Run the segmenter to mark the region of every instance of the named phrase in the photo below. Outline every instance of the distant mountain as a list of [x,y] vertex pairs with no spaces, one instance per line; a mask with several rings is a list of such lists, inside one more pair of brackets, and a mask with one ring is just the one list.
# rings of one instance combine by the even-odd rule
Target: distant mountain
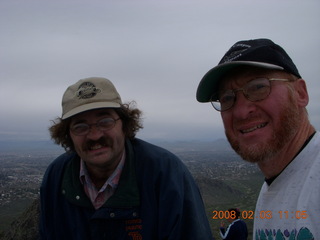
[[175,153],[184,152],[189,151],[187,152],[198,151],[218,151],[216,150],[225,151],[230,151],[231,149],[230,145],[229,144],[226,139],[216,139],[218,140],[210,141],[192,141],[194,140],[186,141],[154,141],[153,143],[169,150]]
[[63,149],[57,145],[52,142],[54,141],[47,140],[43,140],[35,141],[37,140],[27,141],[23,141],[19,140],[19,141],[10,140],[6,141],[2,140],[0,142],[0,151],[3,152],[8,152],[15,151],[13,152],[38,151],[36,152],[45,151],[56,151],[60,150],[62,151]]
[[[175,153],[189,151],[205,151],[224,150],[229,151],[231,148],[228,142],[224,139],[219,139],[217,140],[208,142],[208,141],[175,141],[153,140],[145,140],[149,142],[167,149]],[[11,151],[36,151],[59,150],[63,151],[63,148],[57,145],[51,140],[24,140],[26,141],[18,140],[0,140],[0,152]]]

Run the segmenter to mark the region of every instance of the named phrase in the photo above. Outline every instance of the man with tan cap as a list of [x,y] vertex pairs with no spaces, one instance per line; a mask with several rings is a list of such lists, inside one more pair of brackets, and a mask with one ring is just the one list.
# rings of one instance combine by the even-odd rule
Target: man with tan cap
[[42,239],[88,239],[97,240],[101,239],[160,240],[165,239],[180,240],[212,240],[211,232],[199,191],[191,175],[183,163],[174,155],[166,150],[136,138],[136,132],[143,126],[140,119],[141,111],[130,104],[123,104],[119,94],[112,83],[108,80],[103,78],[87,78],[79,81],[65,91],[62,101],[62,116],[56,120],[50,129],[52,139],[68,151],[56,159],[48,168],[45,174],[41,188],[40,234]]
[[206,73],[199,84],[196,97],[199,102],[211,102],[213,107],[221,113],[227,138],[233,148],[243,159],[257,164],[266,178],[259,195],[254,216],[254,240],[264,239],[320,239],[320,190],[320,135],[310,123],[306,109],[309,99],[306,83],[300,75],[295,65],[283,48],[268,39],[255,39],[236,42],[224,55],[219,64]]

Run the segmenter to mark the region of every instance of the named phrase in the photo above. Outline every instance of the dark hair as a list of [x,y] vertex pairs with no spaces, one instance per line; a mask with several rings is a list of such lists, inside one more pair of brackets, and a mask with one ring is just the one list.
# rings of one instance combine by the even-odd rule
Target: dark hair
[[[133,100],[133,102],[122,104],[120,108],[114,108],[115,111],[119,116],[123,123],[123,131],[126,137],[130,139],[134,139],[136,134],[139,130],[139,129],[143,128],[141,116],[143,112],[138,109],[134,107],[135,103]],[[71,117],[63,120],[60,117],[55,120],[52,120],[53,125],[49,129],[50,134],[53,141],[57,144],[62,146],[65,150],[70,151],[74,151],[74,146],[72,140],[70,136],[69,129],[71,121]]]
[[230,212],[234,211],[235,213],[235,219],[238,219],[240,216],[240,210],[237,208],[231,208],[227,210]]

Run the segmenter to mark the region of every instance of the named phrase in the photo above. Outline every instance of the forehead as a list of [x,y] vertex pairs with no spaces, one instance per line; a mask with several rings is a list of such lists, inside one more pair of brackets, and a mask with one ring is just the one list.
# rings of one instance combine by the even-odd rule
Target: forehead
[[238,87],[242,86],[249,81],[250,81],[256,78],[263,77],[269,78],[278,77],[282,77],[287,74],[283,71],[267,69],[254,67],[248,67],[250,66],[246,67],[239,67],[232,70],[222,78],[220,82],[219,89],[220,90]]
[[114,109],[112,108],[98,108],[100,109],[95,109],[83,112],[76,115],[72,117],[71,121],[73,122],[76,121],[85,121],[92,118],[96,118],[105,116],[112,117],[116,115],[116,113]]

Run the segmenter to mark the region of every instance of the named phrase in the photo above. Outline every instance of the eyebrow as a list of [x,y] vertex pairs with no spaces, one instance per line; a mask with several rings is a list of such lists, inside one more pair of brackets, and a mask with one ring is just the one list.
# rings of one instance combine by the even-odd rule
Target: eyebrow
[[[95,116],[98,117],[102,117],[104,116],[114,118],[113,113],[110,109],[101,109],[100,111],[96,112]],[[77,119],[72,119],[71,123],[69,124],[74,125],[80,123],[86,122],[85,118],[83,117],[81,117]]]
[[105,109],[101,110],[95,115],[99,117],[102,116],[108,116],[112,117],[113,113],[112,115],[113,112],[109,109]]

